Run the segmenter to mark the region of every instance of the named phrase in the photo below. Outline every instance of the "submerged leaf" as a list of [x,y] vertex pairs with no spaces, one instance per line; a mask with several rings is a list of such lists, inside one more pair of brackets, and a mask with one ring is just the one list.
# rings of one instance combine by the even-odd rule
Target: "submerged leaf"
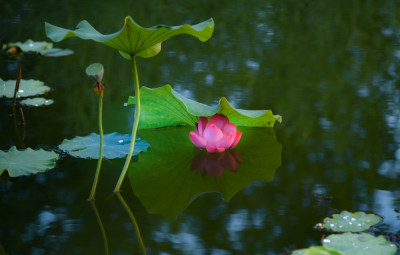
[[137,163],[131,165],[128,172],[134,193],[141,201],[148,212],[161,215],[166,218],[173,219],[197,197],[204,193],[213,192],[221,192],[223,200],[228,201],[239,191],[255,181],[272,182],[275,171],[281,165],[281,146],[276,139],[273,128],[252,128],[244,127],[239,129],[243,134],[241,141],[236,147],[236,151],[230,150],[224,152],[229,154],[214,154],[207,158],[207,152],[201,152],[191,144],[188,133],[193,127],[170,127],[168,128],[139,130],[139,135],[152,145],[151,149],[140,157]]
[[[211,116],[217,113],[227,116],[231,122],[238,126],[257,127],[273,127],[276,120],[281,122],[281,116],[273,114],[271,110],[249,110],[235,109],[224,97],[220,99],[219,104],[213,106],[209,106],[184,97],[180,94],[172,89],[171,85],[166,85],[156,89],[152,89],[145,87],[141,87],[141,112],[139,124],[139,129],[166,127],[171,126],[187,125],[194,126],[197,121],[199,116]],[[135,98],[130,96],[126,105],[135,104]]]
[[40,97],[36,98],[31,98],[25,99],[20,102],[22,105],[31,106],[37,106],[35,107],[42,106],[46,105],[45,106],[53,104],[55,102],[51,99],[48,99]]
[[392,255],[396,254],[397,250],[397,246],[388,241],[381,235],[377,237],[367,233],[361,233],[357,234],[351,233],[345,233],[343,234],[336,234],[330,235],[322,241],[323,245],[328,248],[340,251],[344,255]]
[[379,223],[382,219],[381,217],[374,214],[367,214],[363,212],[358,212],[352,213],[347,211],[343,211],[339,214],[334,214],[331,219],[328,217],[324,219],[323,227],[329,230],[337,232],[360,232],[364,231],[368,229],[372,226]]
[[196,37],[203,42],[207,40],[211,37],[214,27],[214,21],[211,19],[195,25],[188,25],[174,26],[158,25],[148,28],[144,28],[140,26],[129,16],[126,16],[124,26],[118,31],[112,34],[105,35],[100,33],[85,20],[81,21],[77,26],[75,30],[70,30],[55,26],[46,22],[45,25],[46,35],[52,40],[57,42],[70,37],[78,37],[82,39],[90,39],[106,45],[119,51],[123,57],[128,58],[128,59],[133,56],[139,56],[145,58],[151,57],[159,53],[161,49],[161,43],[176,35],[183,34],[188,34]]
[[42,149],[36,151],[29,148],[21,151],[16,149],[14,145],[8,152],[0,151],[0,176],[4,171],[8,171],[10,177],[15,177],[39,173],[55,167],[55,162],[58,158],[58,155],[54,152],[45,151]]
[[[100,135],[93,133],[88,136],[84,137],[78,136],[70,140],[65,139],[59,147],[60,149],[68,152],[71,156],[81,158],[89,158],[98,159],[99,154],[100,140]],[[126,156],[129,151],[129,147],[131,139],[131,135],[122,135],[118,133],[112,133],[103,135],[103,157],[109,159],[118,158],[122,158]],[[137,138],[135,143],[135,147],[132,155],[136,155],[142,152],[147,150],[150,145],[145,141]]]
[[[31,80],[21,80],[20,82],[19,89],[17,93],[17,97],[28,97],[33,96],[42,95],[49,91],[50,87],[46,86],[42,81],[35,80],[29,79]],[[1,79],[0,80],[0,97],[2,97],[13,98],[16,84],[16,80],[9,80],[5,81]]]

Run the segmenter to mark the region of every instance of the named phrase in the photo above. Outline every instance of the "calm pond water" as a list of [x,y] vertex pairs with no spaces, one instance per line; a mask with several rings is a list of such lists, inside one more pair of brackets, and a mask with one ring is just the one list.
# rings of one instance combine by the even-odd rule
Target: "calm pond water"
[[[102,33],[113,33],[122,27],[124,17],[128,15],[144,27],[160,24],[174,25],[200,22],[211,17],[216,21],[212,39],[204,43],[188,36],[175,37],[164,43],[162,52],[152,59],[138,59],[140,84],[154,88],[168,83],[185,96],[207,104],[214,104],[224,95],[237,107],[244,109],[268,109],[283,116],[283,123],[277,123],[264,142],[271,152],[264,155],[266,168],[239,168],[237,173],[225,171],[220,179],[174,168],[174,163],[166,162],[157,166],[153,179],[142,180],[129,173],[122,186],[122,200],[112,192],[125,159],[107,160],[103,162],[95,207],[87,202],[97,161],[72,158],[64,155],[53,170],[32,176],[13,178],[0,184],[0,254],[106,254],[106,249],[111,254],[141,254],[142,250],[136,230],[138,226],[147,254],[284,254],[287,250],[319,245],[322,233],[312,228],[325,217],[342,210],[374,212],[384,217],[383,223],[373,229],[378,233],[398,233],[400,226],[399,214],[400,202],[400,2],[395,0],[377,1],[271,1],[267,0],[241,1],[128,1],[116,0],[111,3],[96,1],[16,1],[2,0],[0,4],[0,44],[31,39],[39,41],[45,40],[44,21],[72,30],[80,20],[86,19]],[[116,51],[94,42],[72,38],[59,43],[55,47],[74,49],[75,53],[71,56],[56,58],[25,56],[22,61],[22,78],[42,80],[53,89],[46,96],[56,102],[51,106],[24,109],[26,125],[23,138],[17,136],[10,114],[12,105],[9,100],[0,100],[0,150],[8,150],[11,146],[54,149],[64,140],[97,132],[97,99],[84,72],[86,65],[99,61],[105,66],[104,132],[129,133],[133,119],[133,109],[122,105],[133,92],[130,65]],[[0,79],[16,79],[17,62],[2,54],[0,58]],[[205,192],[191,200],[192,188],[207,179],[213,186],[202,191],[217,190],[222,192]],[[135,225],[123,204],[124,200],[135,217]],[[256,148],[242,157],[258,155]],[[96,209],[104,227],[102,232],[96,213]],[[186,156],[177,153],[177,159],[186,160]]]

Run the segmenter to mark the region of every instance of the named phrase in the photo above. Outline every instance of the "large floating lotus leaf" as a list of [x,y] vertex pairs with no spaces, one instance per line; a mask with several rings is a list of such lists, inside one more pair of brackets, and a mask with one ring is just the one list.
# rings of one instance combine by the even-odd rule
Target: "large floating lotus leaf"
[[32,52],[40,54],[46,56],[56,57],[57,56],[64,56],[72,54],[73,52],[72,50],[66,49],[53,48],[53,44],[45,41],[39,42],[28,39],[28,40],[24,42],[20,42],[10,43],[3,45],[3,49],[7,50],[16,47],[21,51],[24,52]]
[[85,20],[81,21],[77,26],[75,30],[71,30],[58,27],[48,23],[45,24],[46,35],[55,42],[57,42],[70,37],[78,37],[82,39],[90,39],[104,44],[121,52],[121,55],[128,59],[132,56],[138,56],[146,58],[151,57],[157,54],[161,51],[161,43],[176,35],[183,34],[188,34],[197,37],[199,40],[204,41],[208,40],[211,36],[214,28],[214,21],[211,19],[195,25],[188,25],[174,26],[158,25],[148,28],[144,28],[140,26],[129,16],[126,16],[124,26],[118,31],[112,34],[105,35],[100,33]]
[[4,171],[8,171],[10,177],[16,177],[26,175],[35,174],[40,172],[44,172],[48,169],[51,169],[55,167],[55,162],[58,158],[58,155],[54,152],[45,151],[41,149],[36,151],[29,148],[21,151],[16,149],[15,145],[8,151],[0,151],[0,176]]
[[[49,91],[51,87],[45,86],[43,82],[37,80],[33,80],[31,79],[29,80],[21,80],[20,82],[19,89],[17,93],[17,97],[29,97],[33,96],[42,95]],[[0,78],[0,97],[2,97],[13,98],[14,96],[15,87],[16,83],[16,80],[10,80],[4,81]]]
[[21,101],[20,103],[23,105],[30,106],[45,106],[53,104],[55,102],[51,99],[47,99],[39,97],[37,98],[30,98],[22,100]]
[[327,248],[323,246],[313,246],[306,249],[297,250],[292,253],[292,255],[342,255],[342,253],[338,251]]
[[339,251],[344,255],[392,255],[396,254],[397,250],[397,246],[388,241],[381,235],[377,237],[367,233],[361,233],[357,234],[351,233],[345,233],[343,234],[336,234],[330,235],[322,241],[323,245],[325,247]]
[[[81,158],[91,158],[98,159],[99,154],[100,140],[100,135],[93,133],[88,136],[84,137],[78,136],[70,140],[65,139],[59,147],[60,149],[68,152],[71,156]],[[103,157],[109,159],[118,158],[122,158],[126,156],[129,151],[129,147],[131,139],[131,135],[122,135],[118,133],[112,133],[103,135]],[[149,144],[145,141],[137,137],[134,150],[132,155],[136,155],[148,149]]]
[[281,146],[276,140],[274,130],[270,128],[253,128],[243,127],[238,129],[243,133],[241,140],[234,150],[229,150],[224,154],[201,152],[192,144],[189,138],[189,131],[195,128],[187,127],[173,127],[158,129],[139,130],[139,135],[151,144],[149,151],[142,155],[137,162],[130,165],[128,174],[134,194],[139,198],[149,213],[160,215],[169,219],[175,219],[180,212],[186,208],[195,198],[204,193],[211,192],[220,192],[224,200],[228,201],[239,191],[255,181],[272,182],[275,171],[281,165]]
[[[220,99],[219,104],[213,106],[209,106],[184,97],[180,94],[172,89],[171,85],[166,85],[156,89],[152,89],[145,87],[141,87],[141,112],[139,124],[139,129],[166,127],[171,126],[187,125],[194,126],[197,121],[199,116],[211,116],[217,113],[223,114],[229,118],[230,122],[238,126],[257,127],[273,127],[276,120],[281,122],[281,116],[273,114],[271,110],[249,110],[235,109],[224,97]],[[135,104],[135,98],[130,96],[126,105]]]
[[374,214],[367,214],[363,212],[358,212],[352,213],[347,211],[343,211],[339,214],[334,214],[331,218],[325,217],[323,227],[329,230],[337,232],[360,232],[364,231],[368,229],[372,226],[379,223],[382,219],[381,217]]

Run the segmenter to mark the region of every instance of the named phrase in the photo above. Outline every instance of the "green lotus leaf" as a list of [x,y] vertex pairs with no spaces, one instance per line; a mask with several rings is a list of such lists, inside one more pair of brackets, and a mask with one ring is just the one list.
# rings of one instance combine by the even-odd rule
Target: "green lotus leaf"
[[292,254],[293,255],[342,255],[342,253],[338,251],[327,248],[323,246],[313,246],[306,249],[302,249],[294,251]]
[[328,217],[324,219],[323,227],[329,230],[336,232],[360,232],[364,231],[368,229],[372,226],[378,224],[382,219],[381,217],[374,214],[367,214],[363,212],[358,212],[352,213],[347,211],[343,211],[339,214],[332,215],[332,219]]
[[[282,118],[278,115],[273,115],[272,110],[249,110],[235,109],[224,97],[219,100],[219,104],[213,106],[209,106],[184,97],[180,94],[172,89],[171,85],[166,85],[156,89],[152,89],[145,87],[141,87],[141,114],[139,124],[139,129],[154,128],[173,126],[187,125],[194,126],[197,121],[199,116],[211,116],[217,113],[223,114],[229,118],[230,122],[238,126],[257,127],[273,127],[276,120],[281,122]],[[135,104],[135,98],[130,96],[126,105]]]
[[[66,139],[59,146],[60,149],[68,152],[71,156],[81,158],[87,158],[98,159],[99,154],[100,142],[100,135],[93,133],[88,136],[84,137],[78,136],[70,140]],[[121,158],[125,157],[129,151],[129,146],[131,139],[131,135],[124,135],[117,133],[111,133],[109,134],[105,134],[103,138],[103,157],[108,159]],[[148,149],[149,144],[145,141],[137,137],[134,150],[132,155],[136,155]]]
[[55,152],[51,151],[46,151],[42,149],[36,151],[29,148],[24,150],[17,150],[15,146],[6,151],[0,151],[0,176],[3,172],[8,171],[10,177],[16,177],[25,175],[29,175],[39,173],[55,167],[55,163],[58,158],[58,156]]
[[323,246],[339,251],[344,255],[394,255],[397,251],[397,247],[392,243],[388,241],[381,235],[377,237],[367,233],[346,233],[342,234],[333,234],[322,240]]
[[[46,86],[42,81],[35,80],[29,79],[31,80],[21,80],[20,82],[19,89],[17,93],[17,97],[29,97],[33,96],[42,95],[49,91],[50,87]],[[0,80],[0,97],[13,98],[14,96],[15,87],[16,83],[16,80],[9,80],[5,81],[1,79]]]
[[151,129],[139,130],[139,135],[153,146],[136,162],[130,165],[128,174],[134,194],[139,198],[149,213],[157,214],[169,219],[175,219],[179,213],[189,206],[192,201],[203,193],[216,192],[221,193],[224,200],[228,201],[238,192],[255,181],[272,182],[275,172],[281,163],[281,153],[282,147],[276,139],[274,130],[270,128],[256,128],[242,127],[238,129],[244,134],[234,150],[228,150],[223,153],[209,153],[197,149],[191,142],[189,138],[189,131],[195,129],[186,125],[185,127],[172,127],[157,129]]
[[41,106],[45,106],[50,105],[54,103],[54,100],[50,99],[47,99],[39,97],[37,98],[30,98],[22,100],[21,101],[20,103],[23,105],[30,106],[37,106],[35,107]]
[[49,49],[53,48],[53,44],[48,42],[43,41],[41,42],[34,41],[30,39],[29,39],[24,42],[13,42],[3,45],[3,49],[8,49],[13,47],[17,47],[24,52],[39,52],[40,50]]
[[28,40],[24,42],[20,42],[10,43],[3,45],[3,49],[7,50],[16,47],[21,51],[24,52],[32,52],[46,56],[56,57],[57,56],[64,56],[72,54],[73,52],[72,50],[66,49],[53,48],[53,44],[45,41],[39,42],[28,39]]
[[58,57],[70,55],[74,53],[74,51],[69,49],[52,48],[50,49],[44,49],[39,51],[38,53],[41,55],[48,57]]
[[151,57],[159,53],[161,49],[161,43],[176,35],[183,34],[188,34],[196,37],[203,42],[208,40],[211,36],[214,28],[214,21],[210,19],[195,25],[168,26],[164,25],[158,25],[148,28],[144,28],[140,26],[129,16],[126,16],[124,26],[118,31],[114,33],[105,35],[98,32],[88,21],[84,20],[79,23],[74,31],[55,26],[46,22],[45,27],[46,35],[52,40],[57,42],[70,37],[78,37],[82,39],[89,39],[106,45],[119,51],[123,57],[130,59],[133,56],[139,56],[145,58]]

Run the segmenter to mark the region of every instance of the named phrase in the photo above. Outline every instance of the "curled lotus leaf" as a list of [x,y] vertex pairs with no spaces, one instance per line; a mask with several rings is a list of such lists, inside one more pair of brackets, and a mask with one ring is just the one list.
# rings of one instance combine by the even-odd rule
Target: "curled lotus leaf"
[[360,232],[364,231],[368,229],[372,226],[378,224],[382,219],[381,217],[374,214],[369,214],[362,212],[358,212],[352,213],[347,211],[343,211],[339,214],[334,214],[330,219],[329,217],[325,218],[323,223],[323,227],[329,230],[336,232]]
[[[98,159],[99,155],[100,141],[100,135],[93,133],[85,137],[78,136],[70,140],[65,139],[59,147],[60,149],[68,152],[71,156],[81,158],[87,158]],[[103,138],[103,157],[108,159],[121,158],[125,157],[129,151],[129,146],[131,139],[131,135],[115,133],[105,134]],[[135,142],[135,147],[132,155],[136,155],[142,152],[147,150],[150,145],[145,141],[137,138]]]
[[42,98],[43,97],[39,97],[37,98],[30,98],[22,100],[21,101],[20,103],[23,105],[30,106],[34,106],[36,107],[41,106],[45,106],[50,105],[54,103],[54,100],[50,99]]
[[367,233],[348,233],[341,234],[333,234],[323,239],[322,243],[325,247],[339,251],[344,255],[392,255],[396,254],[397,250],[396,245],[388,241],[381,235],[377,237]]
[[188,34],[196,37],[201,41],[206,41],[211,37],[214,27],[214,21],[210,19],[195,25],[190,25],[188,24],[177,26],[156,25],[149,28],[144,28],[139,25],[129,16],[127,16],[123,26],[120,30],[114,33],[105,35],[98,32],[88,21],[84,20],[78,23],[75,30],[70,30],[53,25],[46,22],[45,27],[46,35],[52,40],[57,42],[70,37],[78,37],[82,39],[88,39],[99,42],[119,51],[123,57],[129,59],[133,56],[139,56],[144,58],[148,58],[157,55],[161,50],[161,43],[176,35],[183,34]]
[[15,146],[6,151],[0,151],[0,176],[3,172],[8,171],[10,177],[16,177],[25,175],[29,175],[39,173],[55,167],[55,163],[58,158],[58,156],[55,152],[51,151],[46,151],[42,149],[38,150],[33,150],[30,148],[23,150],[18,150]]
[[[232,106],[225,97],[220,98],[218,105],[210,106],[206,105],[187,98],[177,92],[169,85],[164,86],[156,89],[152,89],[145,87],[141,87],[141,112],[139,124],[140,129],[187,125],[194,126],[200,116],[211,116],[218,113],[227,116],[231,122],[238,126],[251,127],[273,127],[276,120],[281,123],[282,117],[278,115],[273,115],[272,110],[247,110],[237,109]],[[135,104],[135,97],[129,97],[127,105]]]
[[[29,97],[33,96],[42,95],[46,93],[51,89],[47,86],[41,81],[31,79],[29,80],[21,80],[20,82],[19,89],[17,93],[17,97]],[[0,80],[0,97],[13,98],[16,84],[16,80],[9,80],[5,81],[1,79]]]

